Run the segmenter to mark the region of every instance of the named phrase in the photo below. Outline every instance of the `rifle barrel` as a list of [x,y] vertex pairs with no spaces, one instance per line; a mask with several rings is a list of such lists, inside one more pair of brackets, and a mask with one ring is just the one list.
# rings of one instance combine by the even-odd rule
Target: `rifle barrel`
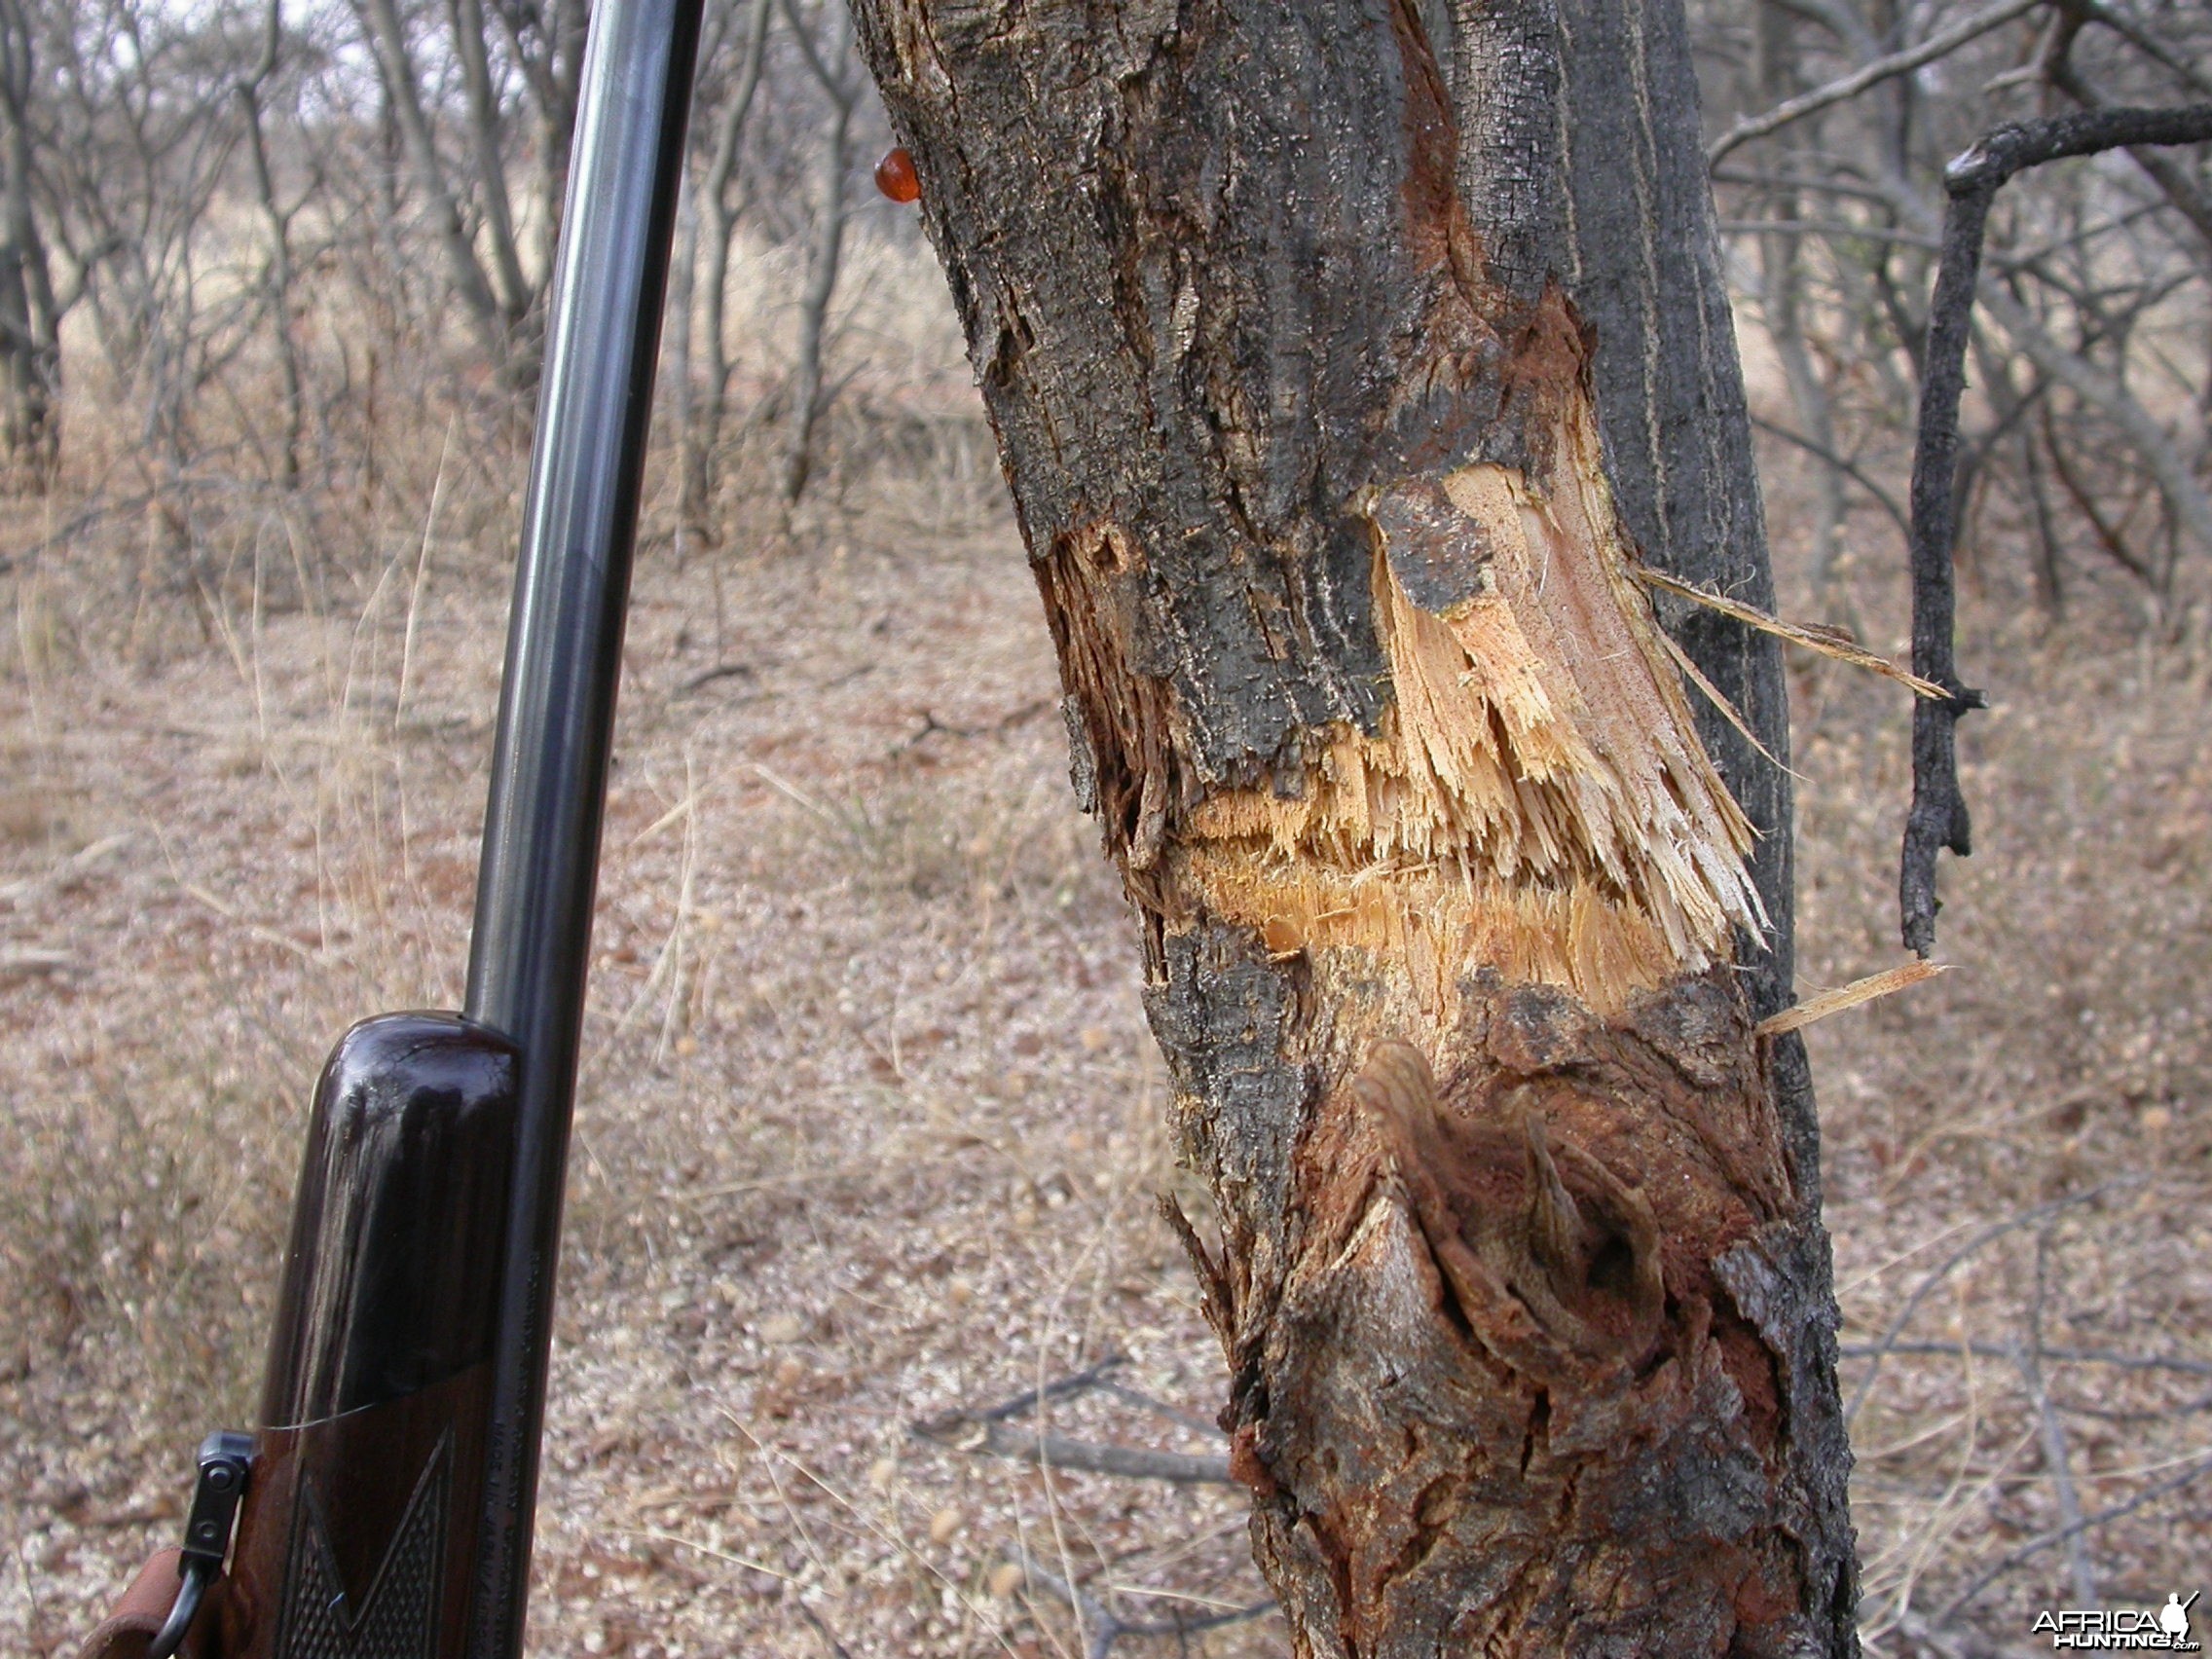
[[495,1335],[489,1458],[468,1659],[520,1659],[561,1216],[600,843],[643,462],[702,0],[599,0],[592,13],[550,310],[539,404],[495,749],[464,1013],[511,1040],[521,1052],[515,1160]]

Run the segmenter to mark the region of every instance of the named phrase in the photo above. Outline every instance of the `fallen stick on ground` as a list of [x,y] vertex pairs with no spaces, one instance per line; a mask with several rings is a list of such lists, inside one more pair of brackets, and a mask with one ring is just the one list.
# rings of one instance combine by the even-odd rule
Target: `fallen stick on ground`
[[1048,1402],[1100,1390],[1182,1425],[1219,1434],[1198,1419],[1109,1379],[1108,1372],[1127,1362],[1124,1355],[1111,1354],[1088,1369],[983,1409],[959,1408],[909,1424],[909,1431],[918,1438],[959,1450],[1040,1463],[1047,1467],[1181,1484],[1234,1484],[1226,1456],[1159,1451],[1076,1440],[1012,1425],[1014,1419],[1029,1415]]

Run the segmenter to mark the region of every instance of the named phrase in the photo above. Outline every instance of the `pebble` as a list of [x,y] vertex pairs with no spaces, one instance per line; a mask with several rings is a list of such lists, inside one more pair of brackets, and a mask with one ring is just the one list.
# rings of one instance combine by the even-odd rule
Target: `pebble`
[[783,1346],[796,1341],[804,1334],[805,1323],[797,1314],[786,1311],[774,1314],[761,1321],[756,1331],[762,1342]]

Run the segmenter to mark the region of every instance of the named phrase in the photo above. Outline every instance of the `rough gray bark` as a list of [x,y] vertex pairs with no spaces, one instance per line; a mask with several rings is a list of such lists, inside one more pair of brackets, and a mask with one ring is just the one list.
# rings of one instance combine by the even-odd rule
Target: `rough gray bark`
[[32,145],[29,128],[36,43],[24,8],[11,0],[0,8],[0,453],[6,464],[0,479],[9,488],[44,492],[59,457],[60,307],[56,304],[45,240],[34,212]]
[[[1232,1468],[1254,1492],[1254,1543],[1303,1654],[1849,1654],[1854,1576],[1812,1104],[1800,1049],[1751,1030],[1789,997],[1788,780],[1716,716],[1691,715],[1623,551],[1761,606],[1772,597],[1679,9],[1614,0],[1426,7],[1356,0],[1092,7],[859,0],[854,10],[967,331],[1060,657],[1077,781],[1142,919],[1149,1014],[1175,1079],[1183,1152],[1214,1190],[1219,1245],[1187,1236],[1231,1367]],[[1678,619],[1683,646],[1778,756],[1787,754],[1781,664],[1771,643],[1705,613]]]
[[[1745,394],[1699,128],[1695,73],[1681,6],[1622,0],[1566,0],[1572,32],[1567,132],[1573,236],[1565,279],[1596,336],[1595,379],[1609,477],[1644,559],[1683,580],[1772,612],[1775,596]],[[1825,1651],[1856,1652],[1857,1556],[1846,1504],[1851,1457],[1834,1380],[1836,1320],[1828,1241],[1821,1221],[1820,1126],[1802,1038],[1791,1032],[1767,1044],[1767,1071],[1800,1203],[1774,1296],[1799,1333],[1790,1352],[1788,1451],[1815,1532],[1807,1551],[1829,1600]],[[1746,987],[1755,1015],[1763,1018],[1794,1002],[1794,838],[1787,680],[1779,642],[1711,610],[1661,597],[1659,619],[1767,750],[1764,756],[1714,708],[1697,705],[1699,737],[1760,835],[1751,869],[1774,926],[1762,940],[1745,940]]]

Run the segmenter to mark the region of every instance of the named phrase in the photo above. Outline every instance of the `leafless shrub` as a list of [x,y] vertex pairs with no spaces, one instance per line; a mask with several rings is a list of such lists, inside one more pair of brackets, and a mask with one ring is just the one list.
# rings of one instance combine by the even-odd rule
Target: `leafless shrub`
[[[1820,463],[1812,501],[1813,585],[1832,605],[1839,559],[1892,545],[1889,528],[1847,535],[1847,502],[1878,502],[1895,513],[1899,447],[1909,429],[1948,161],[1999,122],[2076,109],[2203,102],[2212,34],[2194,7],[2031,4],[1891,6],[1766,1],[1749,8],[1708,7],[1709,109],[1725,229],[1787,393],[1790,417],[1769,426]],[[2198,601],[2183,573],[2212,553],[2203,414],[2212,386],[2203,336],[2212,221],[2201,157],[2144,150],[2045,170],[2005,201],[1994,220],[1970,364],[1980,394],[1970,414],[1956,492],[1969,523],[1966,558],[1986,566],[2000,547],[2026,549],[2007,562],[2053,614],[2083,585],[2132,590],[2164,627]]]

